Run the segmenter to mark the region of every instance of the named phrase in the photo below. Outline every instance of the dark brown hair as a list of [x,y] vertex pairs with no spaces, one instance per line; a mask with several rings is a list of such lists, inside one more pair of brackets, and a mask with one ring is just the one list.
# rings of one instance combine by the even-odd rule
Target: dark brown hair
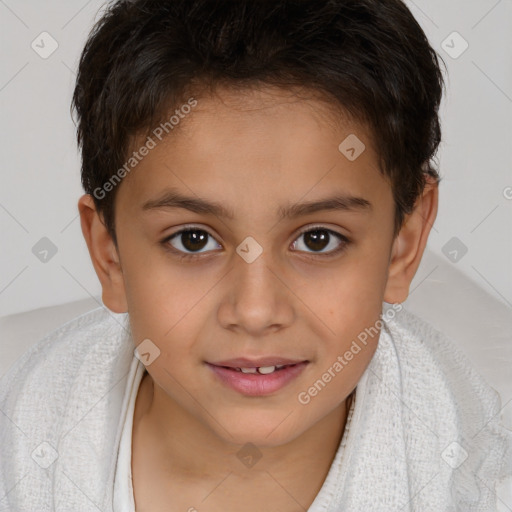
[[82,182],[85,192],[91,194],[115,243],[114,203],[117,186],[99,198],[97,192],[127,160],[134,137],[147,133],[189,98],[219,85],[236,88],[274,86],[289,89],[303,88],[323,94],[334,106],[370,128],[379,158],[380,170],[390,182],[395,202],[395,235],[399,232],[406,214],[410,213],[429,176],[440,182],[440,177],[432,162],[441,139],[438,111],[444,84],[437,53],[431,47],[423,31],[403,2],[398,0],[117,0],[109,4],[91,31],[80,59],[72,103],[77,115],[77,140],[82,153]]

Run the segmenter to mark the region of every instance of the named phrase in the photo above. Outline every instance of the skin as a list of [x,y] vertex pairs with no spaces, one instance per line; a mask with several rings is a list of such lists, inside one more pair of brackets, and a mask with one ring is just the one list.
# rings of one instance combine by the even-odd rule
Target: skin
[[[132,439],[132,473],[137,510],[168,511],[275,510],[286,511],[307,510],[320,490],[344,432],[348,408],[347,399],[371,360],[378,343],[377,335],[305,406],[296,397],[318,380],[364,329],[375,325],[382,311],[382,302],[399,303],[406,299],[438,211],[438,186],[430,182],[397,237],[393,239],[394,204],[390,185],[379,171],[369,131],[344,117],[335,118],[322,100],[298,98],[289,92],[269,89],[242,91],[219,90],[216,95],[198,99],[198,105],[163,142],[159,143],[120,184],[115,209],[118,249],[107,232],[89,194],[81,197],[78,203],[83,233],[102,287],[104,304],[113,312],[129,312],[134,344],[149,338],[162,352],[147,368],[149,374],[142,380],[137,396]],[[252,357],[272,355],[310,361],[299,377],[274,394],[262,397],[248,397],[224,386],[204,363],[241,356]],[[371,211],[322,210],[299,218],[278,220],[277,207],[321,199],[335,193],[349,192],[373,203]],[[169,186],[184,194],[220,203],[233,211],[234,219],[192,212],[182,208],[141,209],[146,201],[157,198]],[[164,249],[166,245],[190,254],[180,236],[162,244],[163,240],[189,224],[210,234],[196,259],[188,260]],[[327,255],[342,245],[333,233],[322,249],[299,231],[319,225],[349,238],[341,253]],[[355,134],[367,147],[355,161],[349,161],[337,148],[349,134]],[[264,249],[260,256],[248,264],[235,250],[248,235]],[[257,446],[262,458],[252,467],[246,467],[235,454],[249,441]]]

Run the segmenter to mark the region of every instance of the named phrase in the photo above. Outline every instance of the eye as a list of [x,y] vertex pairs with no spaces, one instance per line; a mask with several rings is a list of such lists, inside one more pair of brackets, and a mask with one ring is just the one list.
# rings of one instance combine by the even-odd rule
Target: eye
[[[341,234],[322,226],[315,226],[302,231],[299,236],[292,244],[293,249],[319,256],[331,256],[343,251],[350,242],[350,240]],[[198,257],[203,253],[222,247],[217,243],[209,244],[209,238],[214,239],[212,235],[206,230],[192,226],[188,226],[160,241],[165,249],[174,253],[178,253],[183,259]],[[304,242],[300,243],[297,241],[304,236]],[[330,250],[325,251],[323,250],[330,247]],[[309,248],[312,252],[308,251]]]
[[[321,226],[316,226],[302,231],[297,239],[292,243],[293,248],[302,251],[308,252],[308,248],[312,250],[314,254],[330,256],[338,253],[345,249],[350,242],[345,236],[334,231]],[[296,241],[303,237],[304,237],[304,241],[302,244]],[[331,249],[324,252],[320,252],[326,248],[330,248]]]
[[[182,258],[193,257],[209,250],[216,248],[213,246],[208,247],[208,236],[213,240],[213,236],[203,229],[195,227],[187,227],[179,231],[164,239],[162,243],[166,249],[176,252],[183,253]],[[206,251],[202,251],[200,250],[206,247]],[[169,247],[169,245],[174,248],[174,250]],[[216,244],[219,248],[220,244]]]

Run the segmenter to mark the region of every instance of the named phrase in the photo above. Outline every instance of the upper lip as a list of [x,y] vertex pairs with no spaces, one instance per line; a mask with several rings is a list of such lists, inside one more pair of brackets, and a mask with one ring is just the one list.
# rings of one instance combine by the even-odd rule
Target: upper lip
[[242,368],[265,367],[281,365],[286,365],[297,364],[302,362],[306,362],[306,360],[284,358],[277,356],[267,356],[269,357],[264,357],[252,359],[246,358],[237,358],[209,363],[216,366],[223,366],[235,368]]

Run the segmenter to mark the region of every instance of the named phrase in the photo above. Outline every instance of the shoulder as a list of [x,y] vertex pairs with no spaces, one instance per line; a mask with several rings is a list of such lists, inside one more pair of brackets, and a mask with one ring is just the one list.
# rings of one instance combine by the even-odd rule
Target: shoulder
[[127,314],[114,314],[102,306],[74,318],[50,332],[35,344],[17,360],[0,380],[0,398],[5,399],[10,390],[16,389],[33,380],[38,380],[39,386],[56,385],[69,377],[76,375],[76,370],[90,357],[94,355],[101,357],[117,352],[124,340],[129,334],[129,323]]
[[[386,308],[383,317],[385,328],[393,340],[394,346],[400,358],[402,371],[418,375],[421,369],[430,374],[437,373],[438,379],[443,379],[452,386],[463,388],[464,392],[490,391],[491,395],[499,395],[498,391],[489,384],[477,364],[469,358],[468,354],[461,345],[445,333],[440,331],[427,321],[403,307],[394,309]],[[489,341],[482,339],[482,352],[489,348]]]
[[[392,312],[388,309],[383,315],[383,340],[396,354],[400,377],[401,398],[404,404],[403,418],[411,429],[413,424],[420,424],[422,428],[433,434],[437,447],[433,450],[439,455],[438,462],[444,468],[441,460],[453,446],[458,446],[461,466],[455,468],[452,485],[461,489],[467,486],[478,488],[482,480],[492,490],[497,482],[512,474],[512,431],[505,426],[502,415],[504,404],[499,392],[490,385],[460,346],[451,338],[412,312],[403,308]],[[426,437],[422,432],[418,446],[426,445]],[[482,340],[482,350],[484,350],[486,340]],[[417,458],[423,457],[420,449]],[[417,448],[409,447],[412,452]],[[462,463],[466,456],[468,461]]]
[[133,357],[133,346],[127,313],[119,316],[102,307],[88,312],[71,320],[49,333],[21,356],[0,380],[0,428],[3,445],[9,436],[18,437],[23,433],[27,439],[44,431],[50,432],[64,427],[66,420],[76,414],[101,392],[127,372]]
[[383,316],[384,324],[383,329],[390,338],[398,359],[402,381],[413,388],[417,394],[422,394],[434,404],[442,398],[455,404],[460,408],[468,408],[478,412],[480,416],[487,417],[490,408],[499,408],[500,397],[498,392],[490,386],[462,349],[451,338],[417,315],[402,307],[393,314],[389,308]]
[[[102,480],[106,473],[100,476],[101,462],[113,449],[129,373],[134,361],[134,348],[127,314],[119,315],[101,307],[75,318],[51,332],[34,345],[29,351],[22,355],[0,380],[0,496],[10,490],[9,498],[14,503],[27,503],[24,498],[26,489],[34,489],[30,497],[38,506],[24,509],[46,509],[47,500],[51,500],[50,486],[63,485],[60,470],[77,471],[87,463],[98,475],[89,475],[89,482]],[[86,459],[83,450],[89,450]],[[79,464],[72,462],[79,457]]]

